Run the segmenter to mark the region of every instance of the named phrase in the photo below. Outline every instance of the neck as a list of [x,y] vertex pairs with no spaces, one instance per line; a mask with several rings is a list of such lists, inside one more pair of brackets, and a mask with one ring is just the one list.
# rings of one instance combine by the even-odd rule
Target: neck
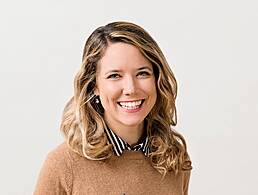
[[110,123],[109,124],[107,120],[106,123],[108,126],[110,128],[121,138],[125,141],[132,146],[136,144],[138,144],[137,143],[143,135],[144,133],[144,122],[143,122],[140,124],[135,126],[131,126],[117,125],[117,124],[115,125]]

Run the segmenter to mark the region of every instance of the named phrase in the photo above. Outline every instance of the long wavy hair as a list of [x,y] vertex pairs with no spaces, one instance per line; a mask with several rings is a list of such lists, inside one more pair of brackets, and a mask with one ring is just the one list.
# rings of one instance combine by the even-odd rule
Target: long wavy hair
[[102,160],[110,158],[113,154],[112,145],[108,143],[107,137],[104,130],[107,126],[103,118],[104,110],[100,103],[95,103],[94,88],[96,84],[96,75],[97,65],[99,61],[104,54],[107,47],[112,43],[121,42],[133,45],[150,61],[153,67],[155,77],[157,93],[157,102],[145,119],[150,151],[148,155],[150,161],[153,167],[160,173],[165,176],[167,172],[172,170],[177,174],[179,170],[190,170],[192,167],[187,152],[187,148],[185,139],[171,127],[177,125],[177,115],[175,101],[177,94],[177,83],[175,77],[160,48],[153,38],[141,27],[135,24],[127,22],[114,22],[98,28],[92,33],[86,41],[83,52],[81,67],[74,79],[74,95],[67,104],[64,110],[60,129],[65,136],[68,146],[77,153],[91,160]]

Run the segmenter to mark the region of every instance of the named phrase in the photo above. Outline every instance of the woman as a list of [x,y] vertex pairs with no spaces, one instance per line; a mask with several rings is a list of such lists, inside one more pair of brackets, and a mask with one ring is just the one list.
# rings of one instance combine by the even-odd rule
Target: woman
[[186,144],[184,138],[171,127],[177,124],[175,101],[177,92],[177,84],[174,76],[162,52],[155,41],[144,29],[132,23],[124,22],[114,22],[98,28],[92,33],[86,42],[83,53],[82,65],[75,78],[74,87],[74,95],[64,109],[61,130],[65,134],[66,141],[49,154],[41,171],[34,194],[127,194],[164,194],[183,195],[187,194],[191,168],[191,162],[188,156]]

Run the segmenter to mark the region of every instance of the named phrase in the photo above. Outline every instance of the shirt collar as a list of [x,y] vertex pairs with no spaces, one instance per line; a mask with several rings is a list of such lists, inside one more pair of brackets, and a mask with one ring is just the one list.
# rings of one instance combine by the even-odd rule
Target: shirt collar
[[125,141],[121,138],[113,131],[109,128],[108,127],[105,131],[107,135],[108,141],[113,145],[114,151],[117,156],[121,156],[124,150],[141,151],[143,152],[145,156],[147,156],[149,152],[148,141],[148,136],[147,136],[139,142],[139,143],[132,147]]

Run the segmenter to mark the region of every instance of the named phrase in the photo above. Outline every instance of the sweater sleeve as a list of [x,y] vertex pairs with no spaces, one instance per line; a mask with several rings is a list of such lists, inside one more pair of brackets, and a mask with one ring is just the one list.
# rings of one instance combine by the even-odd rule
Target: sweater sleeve
[[71,163],[69,162],[69,158],[68,153],[64,151],[59,149],[56,149],[48,154],[46,159],[40,172],[34,193],[34,195],[66,195],[71,194],[72,182],[72,176]]

